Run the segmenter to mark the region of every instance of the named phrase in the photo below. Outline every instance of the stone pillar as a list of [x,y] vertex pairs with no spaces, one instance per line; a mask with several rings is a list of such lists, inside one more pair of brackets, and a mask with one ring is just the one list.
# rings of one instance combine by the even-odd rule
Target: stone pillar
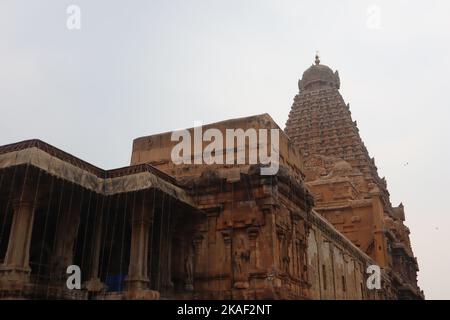
[[148,243],[150,226],[152,222],[149,210],[144,204],[136,205],[136,207],[132,215],[131,223],[132,229],[131,236],[130,257],[128,275],[125,281],[126,283],[127,298],[132,299],[159,299],[159,292],[149,290],[148,286],[150,281],[149,280],[147,272],[148,250]]
[[10,232],[8,246],[4,262],[0,267],[0,283],[21,287],[28,282],[31,271],[29,264],[29,254],[34,218],[34,212],[35,210],[33,201],[29,200],[32,197],[21,197],[24,199],[13,202],[13,217]]
[[150,221],[148,219],[141,217],[133,217],[132,222],[132,229],[130,253],[130,258],[128,276],[127,281],[129,288],[142,289],[147,289],[149,282],[147,274],[147,265],[148,243]]
[[187,241],[187,243],[185,243],[184,254],[184,287],[186,291],[193,291],[194,289],[194,259],[193,246],[190,241]]
[[74,247],[77,236],[80,219],[80,210],[78,209],[67,209],[63,211],[58,226],[57,224],[55,249],[53,253],[52,259],[54,269],[52,269],[57,280],[65,279],[67,267],[73,264],[74,251]]
[[101,281],[99,277],[99,264],[101,248],[102,233],[103,227],[102,225],[103,221],[102,216],[103,218],[103,212],[101,212],[97,220],[95,228],[95,232],[93,238],[93,242],[92,263],[90,267],[90,271],[89,278],[85,285],[86,289],[91,292],[100,292],[105,289],[105,285]]
[[202,255],[202,244],[204,237],[201,233],[195,233],[193,237],[192,243],[194,248],[194,271],[195,269],[194,276],[194,284],[196,275],[201,274],[205,272],[204,263],[204,258]]
[[225,230],[221,232],[223,238],[224,244],[224,253],[223,262],[225,270],[225,272],[229,274],[230,284],[229,288],[232,288],[233,282],[233,265],[232,267],[233,259],[231,245],[232,239],[232,235],[230,230]]

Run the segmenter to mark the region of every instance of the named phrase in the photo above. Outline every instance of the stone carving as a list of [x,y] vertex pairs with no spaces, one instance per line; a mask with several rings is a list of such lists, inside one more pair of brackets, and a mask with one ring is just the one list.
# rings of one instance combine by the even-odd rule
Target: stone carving
[[239,236],[237,239],[235,249],[234,247],[233,260],[234,282],[234,287],[241,289],[248,288],[248,266],[250,259],[250,251],[246,248],[245,244],[245,240],[243,236]]
[[187,251],[189,251],[185,254],[184,261],[185,282],[185,290],[189,291],[193,291],[193,284],[194,266],[192,249],[189,247]]
[[285,273],[289,272],[289,267],[290,261],[288,244],[288,240],[285,231],[281,230],[278,230],[278,237],[280,244],[280,252],[281,264],[281,268]]

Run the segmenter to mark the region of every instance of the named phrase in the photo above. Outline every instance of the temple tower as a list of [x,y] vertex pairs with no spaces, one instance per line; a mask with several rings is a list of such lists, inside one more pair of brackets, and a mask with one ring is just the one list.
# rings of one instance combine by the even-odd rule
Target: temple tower
[[336,157],[346,161],[353,167],[359,169],[368,183],[380,184],[383,189],[381,181],[378,176],[376,167],[361,139],[356,123],[352,119],[349,105],[345,103],[339,92],[340,82],[338,71],[333,72],[329,67],[321,64],[318,56],[316,55],[315,63],[303,73],[303,77],[299,82],[299,93],[295,96],[294,101],[285,130],[288,135],[302,151],[307,163],[310,159],[320,155],[330,157]]
[[398,288],[398,295],[402,297],[419,297],[421,293],[417,286],[416,277],[418,266],[410,245],[409,230],[404,224],[404,209],[402,204],[394,208],[390,201],[385,178],[379,178],[374,158],[371,158],[359,134],[356,121],[352,119],[350,110],[339,92],[340,80],[338,72],[320,63],[319,55],[316,55],[314,64],[305,71],[298,84],[299,92],[295,97],[286,125],[285,132],[296,145],[301,149],[304,161],[307,184],[314,195],[316,202],[316,210],[320,213],[351,241],[375,260],[379,266],[390,272],[398,274],[401,279],[394,287]]

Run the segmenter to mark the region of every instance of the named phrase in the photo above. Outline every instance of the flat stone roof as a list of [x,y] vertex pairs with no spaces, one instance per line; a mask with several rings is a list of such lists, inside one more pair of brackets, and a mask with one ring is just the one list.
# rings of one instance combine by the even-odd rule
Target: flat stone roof
[[0,169],[22,165],[31,165],[44,171],[49,174],[70,182],[80,185],[82,187],[104,195],[111,195],[119,193],[132,192],[151,188],[155,188],[195,208],[194,202],[182,187],[177,183],[176,179],[169,175],[148,164],[142,164],[109,170],[104,170],[44,142],[40,140],[34,139],[11,144],[0,146]]

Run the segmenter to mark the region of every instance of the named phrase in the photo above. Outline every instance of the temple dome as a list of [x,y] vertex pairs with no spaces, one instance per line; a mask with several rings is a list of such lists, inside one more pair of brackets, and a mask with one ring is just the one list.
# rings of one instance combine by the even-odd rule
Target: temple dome
[[299,81],[298,85],[300,91],[307,90],[312,90],[330,87],[338,89],[340,88],[340,81],[338,71],[333,72],[332,69],[325,65],[320,64],[320,61],[318,55],[316,55],[315,63],[304,72],[302,77]]

